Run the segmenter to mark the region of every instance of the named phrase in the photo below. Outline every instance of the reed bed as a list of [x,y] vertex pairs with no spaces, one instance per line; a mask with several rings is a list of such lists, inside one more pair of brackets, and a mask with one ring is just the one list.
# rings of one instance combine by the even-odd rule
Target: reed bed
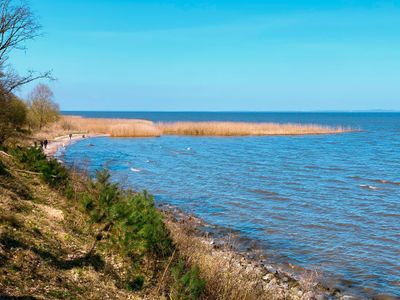
[[59,121],[44,129],[41,133],[41,135],[45,135],[51,137],[66,135],[70,133],[79,133],[83,134],[87,133],[94,134],[105,134],[114,137],[157,137],[161,135],[161,133],[157,126],[155,126],[153,122],[145,120],[135,119],[115,119],[93,118],[85,118],[77,116],[62,116]]
[[294,135],[317,134],[325,134],[340,133],[348,131],[348,129],[341,127],[330,127],[311,124],[299,124],[259,123],[236,122],[177,122],[173,123],[159,123],[158,126],[164,135],[179,135],[202,136],[252,136],[275,135]]
[[313,124],[290,124],[268,123],[234,122],[168,122],[154,123],[148,120],[132,119],[114,119],[92,118],[85,118],[77,116],[62,116],[59,121],[44,129],[41,133],[42,136],[52,137],[74,133],[106,134],[115,137],[158,137],[162,135],[208,136],[256,136],[279,135],[299,135],[322,134],[330,134],[341,133],[351,131],[351,128],[322,126]]

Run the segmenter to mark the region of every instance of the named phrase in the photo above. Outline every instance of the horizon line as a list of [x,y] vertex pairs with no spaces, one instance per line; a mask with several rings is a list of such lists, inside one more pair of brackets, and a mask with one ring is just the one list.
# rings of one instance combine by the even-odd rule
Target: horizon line
[[181,110],[77,110],[60,110],[61,113],[78,112],[99,112],[128,113],[130,112],[135,113],[357,113],[361,112],[370,113],[400,113],[400,110],[373,109],[369,110],[278,110],[264,111],[242,110]]

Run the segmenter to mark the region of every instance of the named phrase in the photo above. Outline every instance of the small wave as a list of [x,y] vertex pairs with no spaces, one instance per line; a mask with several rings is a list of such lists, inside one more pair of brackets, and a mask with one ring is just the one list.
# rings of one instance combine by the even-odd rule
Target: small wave
[[315,224],[315,223],[313,224],[307,224],[303,225],[303,227],[313,229],[329,230],[330,230],[333,228],[319,224]]
[[398,213],[379,213],[378,215],[385,217],[400,217],[400,214]]
[[130,168],[131,171],[134,172],[141,172],[141,170],[139,169],[134,168]]
[[363,178],[359,176],[351,176],[347,178],[349,178],[357,180],[360,180],[372,182],[382,184],[395,185],[400,186],[400,182],[387,180],[383,179],[377,179]]
[[382,179],[369,179],[369,181],[370,181],[383,184],[396,185],[400,186],[400,182],[396,182]]
[[304,168],[309,169],[318,169],[321,167],[317,166],[311,165],[308,165],[304,166]]
[[327,170],[336,171],[345,171],[346,169],[339,167],[328,167]]
[[249,190],[253,193],[254,193],[266,196],[275,196],[279,195],[278,193],[266,190],[259,189],[255,189],[253,190]]
[[374,186],[368,185],[359,185],[359,187],[363,189],[374,190],[379,190],[380,188]]
[[291,199],[284,197],[283,197],[279,195],[280,194],[272,191],[271,191],[259,189],[254,189],[249,191],[252,192],[252,193],[260,195],[265,199],[279,201],[287,201]]

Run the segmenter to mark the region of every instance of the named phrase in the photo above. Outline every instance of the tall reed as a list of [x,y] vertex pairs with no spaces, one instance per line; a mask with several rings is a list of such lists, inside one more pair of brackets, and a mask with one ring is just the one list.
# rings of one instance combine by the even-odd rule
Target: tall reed
[[63,116],[58,122],[52,125],[41,132],[42,136],[53,136],[53,137],[70,133],[81,133],[106,134],[115,137],[157,137],[163,135],[211,136],[256,136],[279,135],[300,135],[341,133],[351,131],[351,128],[322,126],[314,124],[299,124],[289,123],[285,124],[273,123],[230,122],[165,122],[155,123],[146,120],[132,119],[116,119],[86,118],[75,116]]
[[330,127],[311,124],[294,124],[290,123],[286,124],[270,123],[259,123],[237,122],[176,122],[172,123],[159,123],[158,126],[164,135],[180,135],[203,136],[252,136],[275,135],[293,135],[316,134],[338,133],[345,132],[347,129],[340,127]]

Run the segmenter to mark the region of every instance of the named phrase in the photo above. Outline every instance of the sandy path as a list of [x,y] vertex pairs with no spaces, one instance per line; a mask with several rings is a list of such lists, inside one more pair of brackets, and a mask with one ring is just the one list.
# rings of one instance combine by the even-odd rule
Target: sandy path
[[85,136],[84,138],[82,134],[73,134],[71,140],[68,135],[64,136],[61,136],[49,141],[49,142],[46,149],[44,149],[44,153],[48,156],[53,156],[60,148],[64,148],[71,144],[72,144],[80,140],[89,138],[94,137],[107,136],[109,135],[101,134],[87,134],[83,135]]

